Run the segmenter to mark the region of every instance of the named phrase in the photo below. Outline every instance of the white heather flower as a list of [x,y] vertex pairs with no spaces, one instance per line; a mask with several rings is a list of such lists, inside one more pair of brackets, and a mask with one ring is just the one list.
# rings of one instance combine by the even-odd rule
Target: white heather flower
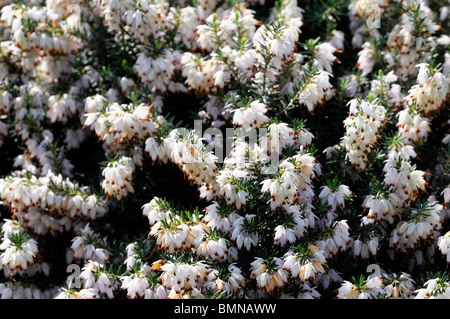
[[303,127],[297,127],[295,130],[295,135],[294,140],[295,145],[298,145],[298,147],[305,147],[311,144],[314,137],[314,136],[310,131]]
[[404,96],[402,92],[402,88],[401,85],[397,84],[392,84],[388,93],[388,101],[390,106],[395,107],[399,107],[404,101]]
[[123,156],[118,159],[109,162],[107,166],[103,170],[102,174],[105,178],[102,182],[101,186],[104,190],[108,198],[114,197],[119,201],[122,197],[126,197],[130,193],[134,193],[134,189],[131,182],[134,171],[134,165],[132,159],[128,157]]
[[385,0],[351,0],[348,7],[349,10],[352,14],[360,19],[366,19],[370,17],[373,12],[373,5],[376,5],[377,7],[380,11],[380,13],[384,13],[385,9],[389,7],[389,1]]
[[229,232],[232,228],[234,222],[238,216],[238,215],[228,208],[224,208],[217,203],[218,202],[214,202],[205,208],[205,213],[204,220],[210,228],[215,228],[221,231],[225,232]]
[[148,279],[146,278],[144,274],[138,274],[140,273],[136,274],[133,274],[129,276],[126,276],[122,277],[122,284],[121,288],[127,290],[127,298],[133,299],[141,297],[143,297],[145,294],[146,289],[149,287]]
[[[425,2],[421,1],[420,2],[412,1],[403,5],[404,10],[398,22],[387,35],[387,49],[395,54],[397,60],[395,64],[396,72],[400,79],[404,81],[416,75],[416,70],[415,66],[420,63],[427,61],[430,57],[430,50],[436,46],[436,40],[434,33],[441,28],[435,21],[435,13],[429,8]],[[414,11],[414,15],[410,13]]]
[[257,256],[251,264],[252,268],[251,269],[252,271],[250,277],[256,279],[257,285],[259,290],[264,290],[270,295],[275,289],[284,287],[288,280],[288,274],[283,268],[283,261],[279,258],[275,257],[270,260],[265,260]]
[[231,45],[237,40],[236,34],[251,40],[255,31],[255,27],[258,22],[254,17],[254,11],[246,8],[245,6],[237,6],[227,10],[214,12],[206,18],[206,23],[197,27],[197,34],[199,35],[197,41],[202,49],[206,49],[208,51],[212,51],[219,48],[220,46]]
[[384,285],[385,285],[384,289],[388,298],[399,299],[411,299],[415,290],[415,281],[411,277],[411,275],[403,272],[399,275],[395,274],[396,273],[390,274],[384,274],[383,276],[385,279]]
[[377,223],[381,221],[386,221],[390,223],[394,223],[394,218],[399,215],[399,211],[403,206],[404,204],[402,200],[397,194],[390,192],[384,193],[378,191],[376,195],[369,195],[364,198],[363,205],[364,209],[369,209],[368,213],[366,217],[371,220],[375,220]]
[[349,227],[345,219],[337,222],[333,221],[325,228],[327,228],[322,238],[315,243],[323,253],[326,258],[337,255],[341,251],[345,251],[348,247],[351,241],[349,233]]
[[339,50],[344,50],[345,33],[341,31],[337,30],[333,30],[331,31],[332,37],[329,42],[332,46]]
[[66,132],[66,136],[64,140],[64,144],[66,145],[66,149],[68,150],[75,149],[79,148],[81,144],[86,138],[86,133],[84,130],[80,129],[75,130],[69,129]]
[[378,276],[371,279],[365,280],[361,284],[352,283],[348,281],[344,281],[341,286],[338,290],[337,299],[369,299],[378,295],[379,294],[383,294],[383,280]]
[[[186,263],[182,262],[177,262],[167,261],[162,266],[158,266],[162,272],[161,276],[163,288],[164,287],[169,290],[174,290],[177,294],[182,290],[188,291],[194,288],[201,288],[207,278],[209,272],[206,266],[200,262],[193,264]],[[159,261],[155,264],[161,263],[163,261]]]
[[241,249],[245,247],[247,251],[250,251],[252,247],[256,247],[258,243],[258,232],[251,232],[247,231],[247,225],[248,225],[255,221],[253,219],[257,216],[253,214],[246,214],[248,215],[237,217],[235,218],[231,229],[231,240],[235,241],[238,249]]
[[363,76],[368,74],[371,73],[376,61],[375,55],[376,56],[375,50],[377,50],[373,45],[371,42],[365,42],[362,46],[361,50],[358,54],[358,60],[356,65],[362,72]]
[[430,124],[431,124],[429,119],[421,115],[417,109],[413,107],[406,107],[397,114],[398,120],[397,127],[398,125],[399,135],[405,138],[405,143],[416,143],[420,141],[427,141],[428,133],[431,132]]
[[234,125],[238,125],[242,127],[248,134],[252,129],[261,127],[265,123],[269,122],[269,118],[264,114],[268,111],[268,106],[262,103],[257,101],[253,101],[246,107],[234,110],[233,123]]
[[365,260],[369,259],[370,255],[375,258],[376,258],[379,242],[378,238],[377,236],[373,236],[367,241],[362,241],[359,239],[354,240],[352,244],[352,250],[353,256],[357,257],[361,257],[361,259]]
[[313,58],[313,64],[318,70],[322,70],[327,72],[331,74],[333,73],[332,64],[339,61],[334,54],[340,50],[334,47],[331,43],[325,42],[319,44],[316,46]]
[[53,95],[48,98],[48,108],[46,113],[47,117],[52,123],[59,122],[65,124],[70,116],[74,114],[79,109],[73,96],[77,93],[78,93],[76,87],[69,92],[69,94],[65,93],[59,99],[57,96]]
[[[206,235],[204,236],[198,236],[194,244],[196,247],[197,255],[209,258],[222,262],[228,259],[228,249],[229,241],[224,238],[212,237],[214,238],[210,238]],[[205,231],[209,231],[206,228]]]
[[217,59],[213,59],[207,60],[196,55],[190,52],[184,52],[182,56],[181,62],[182,70],[182,74],[186,79],[185,83],[187,84],[188,89],[197,92],[209,92],[215,81],[214,74],[218,71],[224,67]]
[[54,297],[54,299],[96,299],[98,295],[98,293],[96,290],[92,288],[82,289],[78,291],[72,290],[67,290],[63,288],[62,288],[59,294]]
[[321,187],[322,189],[318,196],[322,201],[326,201],[330,207],[330,210],[333,212],[339,207],[344,210],[345,206],[345,199],[351,196],[352,193],[347,185],[342,184],[336,189],[331,189],[326,185]]
[[445,54],[444,52],[444,58],[445,60],[442,67],[442,72],[447,78],[450,77],[450,53],[446,52]]
[[396,136],[392,139],[392,143],[388,147],[389,152],[388,157],[385,161],[385,165],[383,171],[386,173],[385,178],[385,183],[390,185],[394,185],[396,180],[397,175],[395,169],[396,163],[402,160],[407,161],[413,158],[416,158],[417,154],[414,150],[414,146],[409,144],[405,143],[405,139],[398,136]]
[[312,180],[316,175],[315,159],[309,154],[298,154],[280,163],[278,170],[278,177],[264,180],[261,184],[262,184],[261,192],[264,193],[270,190],[271,200],[271,209],[274,210],[281,205],[285,205],[299,201],[306,202],[311,202],[314,195]]
[[163,141],[159,142],[158,141],[155,137],[149,137],[145,142],[145,149],[144,149],[146,153],[150,154],[152,160],[161,163],[161,162],[165,164],[168,162],[169,156],[166,152],[166,148]]
[[84,112],[87,113],[92,113],[97,112],[103,110],[106,105],[107,101],[105,97],[99,94],[95,94],[97,95],[91,96],[86,98],[84,104]]
[[1,267],[8,269],[9,274],[13,274],[17,271],[27,271],[28,267],[34,264],[35,260],[39,253],[37,243],[34,239],[31,238],[23,231],[16,233],[11,233],[4,237],[0,246],[0,251],[2,251],[0,257]]
[[162,219],[156,222],[151,228],[149,235],[149,237],[156,236],[156,244],[160,249],[165,250],[171,253],[178,250],[183,249],[189,249],[194,243],[195,237],[193,233],[191,228],[180,220],[176,218],[169,217],[168,219]]
[[164,206],[164,202],[159,198],[158,197],[154,197],[149,203],[143,205],[142,207],[143,211],[143,215],[147,217],[149,220],[149,225],[152,226],[158,221],[162,219],[166,219],[171,215],[174,213],[170,210],[167,210]]
[[[354,97],[359,96],[360,85],[358,76],[353,74],[351,74],[339,78],[340,82],[345,81],[345,96],[350,97]],[[403,98],[401,101],[403,102]]]
[[243,205],[245,206],[248,195],[249,196],[247,192],[244,188],[240,186],[240,182],[242,182],[250,178],[250,174],[247,172],[242,170],[225,168],[219,171],[217,175],[215,180],[219,187],[219,195],[223,197],[230,206],[234,204],[239,211]]
[[83,259],[84,261],[91,260],[103,264],[107,262],[109,258],[110,254],[106,249],[102,248],[97,248],[90,242],[92,237],[95,236],[94,232],[90,229],[89,224],[85,224],[87,225],[81,230],[81,236],[77,236],[72,239],[72,244],[69,250],[73,253],[73,257],[77,260]]
[[429,279],[424,285],[424,288],[419,289],[415,291],[416,293],[415,299],[450,299],[450,283],[440,278]]
[[[392,180],[396,183],[390,187],[391,192],[395,193],[407,206],[410,203],[415,201],[421,191],[425,191],[425,187],[428,183],[424,179],[425,172],[420,170],[416,169],[415,165],[413,165],[408,161],[403,160],[399,163],[398,168],[396,167],[397,172],[396,174],[391,170],[387,172],[396,175]],[[386,181],[390,182],[390,176],[386,173],[388,180]]]
[[[253,47],[257,53],[257,62],[263,63],[268,55],[270,58],[268,62],[269,67],[266,71],[257,73],[256,75],[259,79],[264,76],[268,77],[271,81],[276,82],[278,77],[282,71],[282,67],[292,61],[295,51],[295,44],[298,39],[302,22],[301,18],[294,18],[290,19],[284,19],[284,25],[279,26],[276,31],[266,25],[259,27],[256,31],[253,38]],[[293,13],[288,10],[286,13],[290,15]]]
[[3,299],[52,299],[58,291],[58,288],[56,287],[44,290],[41,289],[35,285],[30,283],[26,284],[19,285],[13,282],[0,283],[0,298]]
[[145,292],[144,299],[167,299],[168,297],[168,292],[162,285],[158,284],[155,285],[146,289]]
[[318,247],[313,245],[309,244],[307,248],[302,251],[297,252],[289,251],[284,257],[284,263],[283,268],[291,272],[292,277],[298,277],[302,281],[306,281],[310,280],[314,282],[315,276],[321,274],[325,273],[326,260],[323,254]]
[[443,255],[446,255],[446,260],[447,264],[450,264],[450,232],[447,232],[444,236],[440,236],[437,243],[440,251],[441,251]]
[[287,227],[284,225],[279,225],[275,227],[274,232],[275,230],[274,241],[275,245],[281,245],[283,248],[288,241],[291,245],[292,244],[296,241],[297,237],[296,232],[294,229]]
[[429,118],[430,114],[437,113],[444,106],[450,95],[450,79],[443,74],[426,63],[416,65],[419,69],[417,76],[417,84],[411,87],[408,95],[405,99],[406,104],[415,102],[415,104],[422,113]]
[[93,261],[89,260],[87,264],[84,266],[82,271],[79,276],[83,281],[83,288],[92,288],[96,290],[99,294],[103,296],[107,296],[111,299],[115,298],[114,297],[113,292],[113,286],[110,277],[106,273],[102,272],[103,265]]
[[412,251],[422,240],[426,240],[434,237],[434,232],[441,230],[442,221],[438,213],[442,210],[442,206],[436,203],[428,203],[428,202],[423,205],[419,205],[418,207],[410,208],[409,219],[399,222],[396,227],[392,232],[389,241],[390,246],[393,247],[402,252]]
[[129,244],[126,247],[127,256],[126,257],[124,263],[126,266],[127,271],[130,271],[138,260],[139,259],[139,255],[136,253],[135,249],[137,248],[138,244],[137,242],[133,242]]
[[134,140],[138,140],[145,141],[150,134],[154,133],[155,129],[155,124],[150,116],[154,108],[141,104],[136,106],[132,104],[120,104],[115,102],[106,106],[106,110],[102,112],[88,112],[84,113],[83,121],[84,126],[91,127],[99,138],[104,141],[106,148],[112,153],[118,153],[121,149],[121,144],[127,144]]
[[268,151],[272,154],[281,153],[284,147],[290,145],[295,145],[294,136],[295,133],[292,128],[287,125],[289,124],[283,123],[273,123],[268,126],[269,138],[269,142]]
[[379,76],[373,80],[371,82],[371,93],[373,93],[374,97],[379,97],[385,99],[389,96],[389,94],[391,91],[391,87],[392,83],[397,81],[398,77],[394,74],[394,71],[390,71],[389,73],[385,75],[383,74],[379,74]]
[[235,293],[241,294],[246,286],[246,279],[243,275],[242,271],[234,264],[230,264],[227,269],[227,271],[221,278],[219,271],[213,270],[208,274],[208,278],[206,283],[204,287],[206,288],[210,287],[216,292],[224,292],[228,295]]
[[216,163],[218,159],[212,152],[207,150],[203,143],[201,138],[199,138],[195,135],[195,131],[188,131],[180,129],[175,129],[170,132],[168,139],[165,141],[165,145],[171,150],[166,149],[166,153],[170,155],[170,160],[180,168],[188,179],[200,186],[204,186],[211,190],[217,190],[216,186],[215,175],[217,168]]
[[367,155],[371,153],[372,149],[376,147],[377,141],[380,136],[378,132],[381,126],[385,121],[385,115],[386,111],[383,106],[365,101],[360,101],[357,99],[353,99],[348,103],[349,107],[349,115],[344,121],[346,132],[340,144],[346,149],[347,153],[346,157],[354,167],[356,167],[360,170],[364,171],[368,162],[369,162]]
[[160,55],[154,59],[147,56],[142,52],[139,53],[135,65],[133,67],[137,74],[140,82],[149,89],[153,93],[164,93],[169,90],[174,91],[175,86],[171,85],[174,77],[175,65],[177,62],[176,54],[170,49],[164,49]]
[[307,106],[309,112],[312,113],[317,105],[323,105],[325,101],[331,97],[330,92],[332,92],[332,86],[329,81],[330,73],[324,70],[320,70],[311,77],[311,78],[306,84],[298,96],[299,103]]
[[444,202],[447,204],[449,204],[450,202],[450,185],[448,185],[442,192],[442,194],[444,198]]

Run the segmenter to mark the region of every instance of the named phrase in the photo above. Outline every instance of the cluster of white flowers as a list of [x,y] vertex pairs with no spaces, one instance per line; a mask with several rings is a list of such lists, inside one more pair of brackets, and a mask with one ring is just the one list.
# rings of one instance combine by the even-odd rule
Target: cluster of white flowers
[[365,170],[366,166],[369,161],[368,156],[376,146],[379,138],[379,131],[380,127],[385,121],[385,115],[386,111],[384,107],[367,101],[361,101],[357,99],[353,99],[348,103],[349,107],[349,115],[344,121],[346,132],[342,140],[342,146],[346,149],[348,158],[351,164],[361,170]]
[[234,125],[237,125],[245,129],[246,132],[250,132],[252,129],[261,127],[261,126],[269,121],[269,118],[265,114],[267,111],[267,106],[257,101],[252,101],[245,107],[239,108],[234,111],[233,122]]
[[337,299],[368,299],[384,292],[383,287],[383,282],[384,280],[380,277],[374,277],[370,279],[363,279],[358,282],[353,283],[349,281],[344,281],[341,286],[338,290]]
[[417,285],[417,283],[412,279],[410,274],[403,272],[399,274],[394,273],[388,274],[384,273],[381,275],[368,277],[367,279],[361,276],[358,281],[356,280],[352,282],[346,281],[343,282],[338,290],[338,299],[371,299],[379,297],[393,299],[410,299],[415,298],[420,299],[420,293],[415,296]]
[[416,247],[422,240],[426,241],[440,233],[442,226],[441,227],[442,222],[438,212],[442,210],[442,206],[434,202],[435,203],[427,203],[416,208],[411,209],[407,220],[400,221],[392,232],[389,242],[392,247],[404,252]]
[[4,203],[10,207],[14,217],[29,229],[38,235],[43,235],[49,232],[55,236],[60,233],[77,227],[77,219],[93,220],[104,215],[106,211],[104,200],[96,195],[90,193],[88,187],[81,187],[60,175],[49,174],[38,178],[33,175],[20,172],[15,172],[14,174],[4,179],[0,179],[0,196]]
[[396,69],[396,73],[402,81],[406,81],[408,77],[412,77],[416,75],[416,65],[427,60],[432,47],[436,46],[436,38],[434,35],[440,26],[434,22],[433,17],[435,13],[428,7],[426,1],[407,1],[400,4],[406,11],[401,16],[398,22],[389,33],[387,41],[388,48],[393,50],[397,56],[394,60],[391,54],[384,57],[390,65],[397,64]]
[[96,291],[96,295],[102,296],[106,296],[111,299],[114,298],[113,291],[113,283],[116,287],[117,285],[114,280],[109,277],[107,273],[103,272],[104,265],[100,264],[89,259],[87,264],[83,267],[83,271],[80,273],[79,278],[83,280],[83,289],[91,289]]
[[59,294],[58,288],[55,288],[44,290],[39,289],[36,285],[32,284],[27,286],[21,285],[16,285],[8,283],[0,283],[0,295],[2,299],[50,299]]
[[345,251],[349,246],[351,242],[351,238],[349,234],[349,227],[346,220],[341,220],[337,222],[333,221],[326,226],[321,239],[316,241],[316,245],[323,251],[324,255],[328,258],[332,256],[336,256],[340,252]]
[[398,123],[397,123],[399,135],[405,138],[407,143],[416,143],[420,141],[426,141],[429,133],[431,132],[430,124],[430,120],[418,112],[417,108],[413,106],[406,107],[397,114],[398,118]]
[[325,273],[324,267],[326,264],[326,260],[323,254],[318,247],[313,245],[309,245],[306,252],[298,252],[294,254],[293,252],[288,252],[284,259],[284,263],[283,268],[284,268],[290,271],[293,277],[298,277],[300,280],[305,281],[311,280],[314,281],[316,275]]
[[[440,272],[450,261],[450,233],[448,227],[450,194],[449,163],[450,40],[449,33],[450,10],[446,1],[404,0],[355,0],[314,5],[314,1],[280,0],[271,5],[264,0],[200,1],[140,0],[27,0],[0,2],[0,149],[6,155],[0,169],[0,212],[3,219],[0,244],[1,298],[113,299],[244,298],[284,298],[311,299],[333,296],[339,299],[400,298],[450,298],[448,275]],[[80,285],[60,281],[62,268],[75,262],[82,270],[75,278]],[[349,279],[373,261],[384,267],[381,275]],[[61,258],[52,254],[64,255],[66,265],[52,265]]]
[[403,203],[401,199],[394,193],[390,192],[377,191],[376,195],[370,195],[366,196],[363,203],[364,209],[368,209],[368,213],[366,217],[369,221],[377,221],[375,222],[386,221],[392,224],[394,221],[394,217],[398,216],[399,210],[403,207]]
[[438,245],[439,249],[442,253],[442,254],[446,255],[446,258],[447,264],[450,263],[450,243],[449,239],[450,235],[450,232],[448,232],[444,235],[439,237],[438,241]]
[[172,92],[183,92],[186,90],[183,84],[172,81],[174,74],[177,70],[176,66],[180,64],[181,60],[180,52],[176,51],[171,52],[170,50],[166,49],[155,59],[151,59],[141,52],[139,55],[134,67],[141,83],[147,86],[151,92],[165,93],[168,90]]
[[448,80],[443,73],[440,72],[426,63],[417,64],[419,70],[417,76],[417,84],[411,87],[408,95],[405,100],[408,103],[414,104],[425,116],[429,116],[430,114],[438,112],[443,107],[445,102],[448,101],[450,92],[450,85]]
[[0,245],[0,249],[2,252],[0,256],[1,266],[5,273],[12,274],[17,273],[22,273],[26,272],[34,265],[35,261],[39,254],[37,241],[31,238],[30,238],[26,231],[19,223],[7,220],[2,227],[3,238]]
[[133,193],[134,191],[132,184],[132,175],[134,172],[134,166],[131,158],[127,157],[120,157],[118,160],[114,160],[108,163],[107,167],[103,170],[102,174],[105,178],[102,183],[102,188],[104,189],[105,193],[108,198],[114,197],[118,200],[125,196],[129,193]]
[[274,210],[279,206],[288,205],[291,203],[304,202],[311,202],[314,192],[313,182],[312,180],[316,175],[316,170],[315,159],[309,154],[298,154],[289,159],[282,161],[279,166],[276,178],[263,180],[261,191],[263,193],[270,191],[271,203],[271,209]]
[[449,282],[438,277],[439,278],[434,278],[429,280],[424,284],[424,288],[418,289],[416,299],[449,299],[450,295],[450,284]]
[[342,184],[337,187],[330,188],[330,187],[326,185],[321,187],[322,189],[318,196],[321,200],[329,205],[329,211],[334,213],[338,208],[342,210],[345,208],[345,199],[349,198],[352,194],[348,186]]
[[[89,111],[85,114],[85,118],[84,125],[93,129],[100,140],[104,141],[104,145],[110,153],[115,154],[121,150],[126,146],[146,140],[155,130],[155,126],[151,117],[152,107],[141,104],[137,106],[126,104],[121,105],[116,102],[106,106],[102,103],[94,102],[95,100],[84,106],[90,108],[93,106],[103,106],[103,108]],[[139,163],[139,156],[136,154],[137,158],[133,158],[135,163]]]

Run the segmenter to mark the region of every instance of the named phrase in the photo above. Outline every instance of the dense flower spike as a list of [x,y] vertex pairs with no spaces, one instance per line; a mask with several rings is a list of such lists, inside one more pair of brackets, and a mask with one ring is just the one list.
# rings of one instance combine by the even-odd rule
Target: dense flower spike
[[353,283],[348,281],[344,281],[338,291],[337,299],[368,299],[376,297],[379,294],[383,294],[383,280],[379,277],[375,277],[366,280],[362,275],[359,281]]
[[266,292],[269,294],[273,293],[275,289],[281,288],[285,285],[288,280],[288,276],[287,272],[283,268],[283,261],[276,257],[271,260],[265,260],[261,258],[257,257],[251,264],[252,268],[252,272],[250,276],[256,279],[258,289]]
[[317,246],[309,244],[306,250],[301,251],[297,252],[288,252],[284,259],[284,263],[283,268],[284,268],[290,271],[293,277],[299,277],[301,281],[306,281],[310,280],[314,281],[316,275],[325,273],[324,265],[326,265],[326,261],[324,256]]
[[429,117],[431,114],[436,113],[442,108],[450,96],[450,78],[446,76],[426,63],[417,64],[418,69],[417,80],[418,84],[414,85],[410,90],[408,95],[405,100],[406,102],[415,104],[418,108],[425,116]]
[[361,101],[357,99],[353,99],[348,103],[349,107],[349,116],[343,121],[346,129],[346,133],[343,138],[341,144],[347,152],[347,157],[351,164],[359,169],[364,171],[369,160],[367,156],[372,152],[372,149],[376,147],[377,141],[380,137],[379,132],[380,127],[385,121],[385,115],[386,111],[384,107],[367,101]]
[[37,241],[31,238],[20,224],[16,224],[12,227],[7,227],[12,224],[7,222],[2,228],[3,236],[2,242],[0,245],[0,249],[2,252],[0,256],[1,266],[6,273],[13,274],[17,272],[25,272],[35,263],[35,259],[39,255]]
[[450,289],[450,284],[447,280],[447,278],[441,278],[437,277],[439,278],[434,278],[429,280],[424,284],[424,288],[419,289],[416,291],[417,295],[416,295],[415,299],[449,299]]
[[133,140],[144,141],[155,130],[155,126],[151,117],[152,107],[141,104],[137,106],[125,104],[120,105],[116,101],[110,105],[105,106],[104,109],[94,111],[94,112],[85,113],[85,120],[84,125],[92,128],[100,139],[103,140],[108,151],[115,154],[121,150],[121,145],[129,145]]
[[410,212],[408,212],[407,219],[398,223],[396,227],[392,232],[389,242],[391,246],[403,252],[408,251],[416,247],[422,240],[426,241],[430,238],[434,237],[436,233],[439,234],[441,229],[441,224],[442,222],[438,213],[442,210],[442,206],[436,203],[427,203],[420,203],[415,207],[410,208]]
[[448,265],[450,262],[450,243],[449,239],[450,235],[450,232],[447,232],[444,236],[440,236],[438,240],[438,246],[442,254],[446,255],[446,260]]
[[108,198],[115,196],[114,197],[118,200],[125,196],[127,196],[128,192],[133,193],[134,191],[131,181],[132,181],[132,175],[134,172],[134,166],[131,158],[127,157],[120,157],[119,159],[115,159],[108,164],[103,171],[102,174],[105,178],[102,183],[102,187],[104,190]]

